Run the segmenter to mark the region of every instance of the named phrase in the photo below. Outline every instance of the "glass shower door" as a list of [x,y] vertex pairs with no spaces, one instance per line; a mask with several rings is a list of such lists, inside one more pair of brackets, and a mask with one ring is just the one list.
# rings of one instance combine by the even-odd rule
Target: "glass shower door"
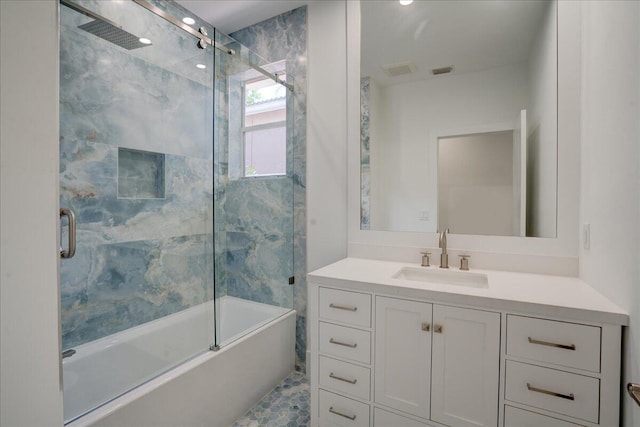
[[[70,421],[206,350],[214,344],[213,229],[213,108],[214,54],[211,46],[201,50],[196,37],[133,2],[78,1],[74,3],[63,0],[60,11],[60,206],[75,212],[77,249],[74,258],[61,260],[60,267],[65,422]],[[63,229],[61,240],[66,248],[68,230]]]
[[[224,346],[293,309],[293,161],[292,148],[293,108],[291,86],[282,83],[292,79],[287,73],[285,61],[266,61],[230,37],[216,31],[216,42],[228,50],[216,50],[215,119],[215,245],[216,259],[215,280],[217,303],[216,317],[217,345]],[[278,82],[271,77],[278,74]]]

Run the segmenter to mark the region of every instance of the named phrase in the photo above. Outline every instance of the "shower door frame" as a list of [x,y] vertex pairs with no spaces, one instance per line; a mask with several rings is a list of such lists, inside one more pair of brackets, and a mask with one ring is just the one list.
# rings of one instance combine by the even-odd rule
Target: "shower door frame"
[[[109,403],[123,395],[147,383],[184,363],[189,360],[183,360],[175,364],[169,364],[161,371],[157,372],[151,377],[141,377],[124,391],[116,394],[105,394],[105,399],[72,415],[68,419],[64,414],[64,421],[65,425],[73,422]],[[62,13],[59,6],[64,6],[70,10],[92,19],[101,21],[118,29],[124,29],[121,25],[105,17],[70,0],[59,0],[58,19],[59,21]],[[194,44],[199,39],[203,41],[204,36],[196,31],[187,28],[170,15],[146,1],[132,0],[132,3],[142,6],[145,10],[162,19],[184,30],[195,37]],[[60,249],[60,263],[73,257],[75,250],[75,219],[72,209],[61,208],[60,212],[61,218],[66,215],[69,219],[69,246],[67,250]],[[58,331],[62,352],[60,361],[77,353],[75,349],[90,342],[107,339],[109,335],[77,345],[72,345],[65,350],[62,346],[62,339],[63,333],[62,324],[59,324]],[[213,350],[219,349],[214,345],[217,341],[215,325],[208,337],[208,345],[203,345],[200,352],[191,356],[193,358]],[[215,307],[215,277],[213,274],[209,280],[205,278],[205,283],[210,281],[207,285],[212,289],[211,303],[213,310],[213,322],[216,322]],[[145,323],[134,325],[115,334],[119,334],[141,326]],[[61,363],[60,378],[64,382],[64,369]],[[61,309],[60,303],[61,294],[59,290],[58,295],[58,301],[59,313]],[[208,44],[198,44],[199,49],[205,49]],[[215,263],[215,253],[212,253],[211,264]],[[58,27],[59,36],[62,29],[62,24]],[[215,75],[211,74],[212,83],[215,79]],[[60,289],[62,285],[59,278],[58,288]],[[213,133],[211,143],[213,148]],[[210,92],[214,91],[213,85]],[[178,314],[183,310],[172,314]],[[205,39],[210,42],[209,38]],[[140,150],[130,149],[134,151]],[[159,318],[151,321],[159,320]]]

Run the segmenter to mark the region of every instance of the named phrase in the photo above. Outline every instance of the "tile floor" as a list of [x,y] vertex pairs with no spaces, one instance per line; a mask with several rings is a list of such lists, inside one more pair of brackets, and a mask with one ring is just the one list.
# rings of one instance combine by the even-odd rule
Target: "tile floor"
[[233,424],[233,427],[307,427],[309,423],[309,387],[308,380],[304,374],[300,372],[293,372],[250,410]]

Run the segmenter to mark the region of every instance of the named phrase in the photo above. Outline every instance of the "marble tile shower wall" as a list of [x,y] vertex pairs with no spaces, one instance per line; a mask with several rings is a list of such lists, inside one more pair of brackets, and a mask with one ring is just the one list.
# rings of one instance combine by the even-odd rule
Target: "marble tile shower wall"
[[[294,308],[298,311],[297,334],[297,361],[303,365],[305,356],[306,270],[306,163],[306,8],[297,9],[233,34],[235,38],[261,56],[275,60],[286,59],[289,82],[295,85],[294,95],[288,97],[288,135],[290,139],[287,179],[229,180],[229,98],[236,90],[226,78],[235,63],[232,57],[212,50],[196,51],[190,38],[152,15],[134,16],[135,4],[80,0],[82,5],[115,21],[138,28],[135,34],[149,36],[160,51],[140,49],[126,53],[122,49],[77,29],[88,17],[69,15],[61,33],[61,119],[60,166],[61,206],[71,206],[79,220],[77,257],[61,264],[63,347],[76,346],[180,310],[213,298],[212,277],[215,266],[216,297],[227,294]],[[211,36],[213,28],[172,1],[152,0],[155,5],[175,16],[193,16],[197,26],[206,26]],[[119,156],[125,163],[141,151],[148,167],[138,166],[118,172],[119,148],[129,150]],[[210,74],[196,73],[189,62],[195,61],[215,66],[215,81]],[[134,189],[134,197],[118,197],[118,178]],[[295,290],[281,280],[292,273],[296,276]],[[164,195],[160,190],[158,168],[164,168]]]
[[291,175],[293,159],[293,145],[292,128],[293,106],[288,95],[287,116],[288,137],[287,150],[287,169],[289,173],[285,176],[243,177],[243,160],[244,154],[242,126],[242,83],[261,75],[238,59],[238,56],[262,65],[270,63],[231,38],[220,34],[218,41],[237,52],[233,57],[217,51],[216,62],[219,66],[220,75],[216,97],[216,117],[220,126],[217,130],[217,145],[225,145],[219,150],[226,155],[226,175],[224,179],[224,189],[215,203],[223,215],[216,217],[216,230],[221,229],[225,236],[222,268],[216,270],[216,290],[223,286],[228,295],[272,305],[293,308],[293,289],[288,283],[289,277],[293,275],[293,181]]
[[[213,299],[213,208],[212,77],[194,73],[195,68],[171,59],[174,50],[185,58],[194,52],[204,55],[197,59],[213,65],[213,53],[198,52],[193,41],[149,13],[140,18],[157,49],[145,48],[129,52],[76,28],[89,18],[61,9],[60,77],[60,205],[74,209],[78,223],[76,257],[61,263],[61,296],[63,348],[70,348]],[[118,198],[118,177],[125,180],[139,179],[148,185],[153,178],[164,189]],[[125,154],[118,168],[119,148],[129,149],[129,153],[152,152],[145,158],[163,159],[139,164]],[[84,6],[105,15],[112,14],[113,2],[85,1]],[[164,184],[157,178],[162,172]]]
[[[244,271],[228,282],[228,294],[252,298],[262,296],[275,299],[283,297],[290,289],[281,282],[267,289],[263,277],[270,275],[264,269],[265,265],[281,269],[287,267],[286,250],[277,246],[286,244],[286,230],[293,230],[293,271],[296,281],[293,294],[293,306],[297,313],[297,326],[296,353],[298,366],[302,368],[305,360],[306,342],[306,177],[306,113],[307,101],[306,80],[307,12],[306,7],[301,7],[231,34],[233,38],[259,55],[272,61],[286,60],[287,73],[294,77],[288,81],[294,85],[293,96],[286,101],[293,108],[287,112],[294,120],[288,120],[288,134],[293,138],[290,147],[291,170],[290,177],[292,182],[287,183],[282,179],[279,186],[275,180],[248,180],[232,182],[227,192],[227,213],[242,212],[246,214],[229,222],[236,225],[227,230],[230,244],[229,261],[231,270]],[[293,224],[288,223],[285,214],[291,212],[291,199],[286,193],[288,187],[293,193]],[[254,241],[258,248],[262,246],[269,251],[255,251],[243,249],[243,245]],[[265,256],[267,252],[281,254],[282,258]],[[239,204],[231,208],[230,199]],[[262,257],[251,257],[262,252]],[[248,215],[251,211],[258,215]],[[235,234],[238,229],[244,230]]]
[[360,217],[361,229],[366,230],[370,229],[370,132],[370,77],[362,77],[360,83],[360,136],[361,176],[361,213]]

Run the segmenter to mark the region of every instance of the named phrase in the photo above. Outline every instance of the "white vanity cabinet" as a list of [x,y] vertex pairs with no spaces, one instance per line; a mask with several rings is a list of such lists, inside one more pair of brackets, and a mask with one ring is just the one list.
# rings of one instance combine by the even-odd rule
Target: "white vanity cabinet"
[[[368,403],[371,395],[373,404],[449,426],[496,426],[498,421],[498,401],[500,330],[500,313],[442,305],[378,295],[373,300],[372,295],[319,287],[317,334],[311,334],[318,339],[318,384],[321,389],[319,411],[320,425],[361,425],[363,408],[360,402],[342,399],[341,405],[326,404],[329,395],[335,400],[341,396],[326,393],[337,393],[350,398],[359,398]],[[422,422],[374,407],[373,425],[377,427],[394,427],[400,425],[427,425]],[[369,325],[369,314],[372,310],[373,314],[371,331],[355,328]],[[373,375],[373,389],[369,376]],[[370,345],[372,336],[375,346]]]
[[[308,370],[311,380],[311,426],[425,427],[451,427],[484,426],[499,427],[556,426],[614,427],[619,426],[621,331],[629,316],[577,279],[501,272],[488,272],[489,288],[481,290],[394,280],[394,274],[407,265],[390,262],[347,259],[309,274],[309,347]],[[566,306],[557,304],[558,298],[568,302]]]

